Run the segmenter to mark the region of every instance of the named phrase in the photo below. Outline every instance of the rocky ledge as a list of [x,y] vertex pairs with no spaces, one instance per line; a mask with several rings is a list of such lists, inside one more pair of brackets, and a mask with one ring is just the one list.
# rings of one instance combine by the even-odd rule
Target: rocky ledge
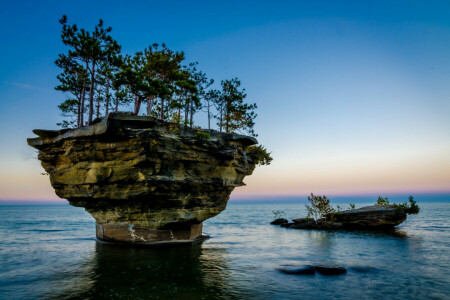
[[382,206],[376,205],[343,211],[336,213],[329,214],[324,218],[316,221],[311,218],[304,218],[294,219],[291,223],[285,219],[279,219],[275,220],[270,224],[279,225],[285,227],[297,229],[323,229],[327,230],[334,229],[362,229],[379,230],[390,229],[400,224],[407,219],[407,215],[405,211],[392,205]]
[[40,151],[38,157],[48,175],[57,195],[68,200],[71,205],[85,208],[96,220],[97,238],[101,241],[150,244],[172,242],[192,242],[204,239],[202,232],[202,222],[218,214],[225,209],[231,192],[235,187],[242,186],[244,177],[252,173],[255,166],[252,160],[246,155],[245,148],[257,143],[256,139],[248,136],[204,130],[200,131],[165,122],[149,117],[137,116],[127,113],[111,113],[108,117],[100,120],[94,125],[77,129],[52,130],[32,130],[39,138],[28,138],[28,144]]

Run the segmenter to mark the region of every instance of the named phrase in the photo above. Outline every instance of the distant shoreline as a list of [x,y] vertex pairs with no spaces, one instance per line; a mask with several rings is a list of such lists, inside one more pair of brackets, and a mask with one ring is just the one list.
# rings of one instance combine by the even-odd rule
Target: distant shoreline
[[[254,196],[246,198],[238,198],[239,196],[233,199],[233,196],[229,201],[229,203],[236,204],[282,204],[280,203],[289,204],[298,204],[302,205],[307,203],[307,196],[262,196],[260,197]],[[21,205],[25,206],[40,205],[61,206],[70,205],[67,201],[63,199],[59,200],[0,200],[0,206],[13,205]],[[375,203],[377,196],[373,195],[361,195],[359,196],[352,195],[348,196],[328,196],[335,204],[346,203],[354,203],[358,204],[365,203]],[[450,193],[436,194],[438,193],[432,193],[428,194],[412,194],[418,203],[437,203],[450,202]],[[395,203],[405,201],[410,194],[382,194],[386,196]]]

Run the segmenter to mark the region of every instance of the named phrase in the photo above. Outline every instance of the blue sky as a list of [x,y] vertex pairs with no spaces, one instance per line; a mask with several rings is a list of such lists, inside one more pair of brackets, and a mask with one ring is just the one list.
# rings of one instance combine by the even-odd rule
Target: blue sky
[[[257,132],[261,143],[273,152],[274,161],[271,166],[258,168],[254,174],[246,179],[247,186],[236,190],[232,197],[250,199],[278,195],[283,196],[304,195],[312,192],[334,195],[417,193],[450,193],[450,17],[450,3],[446,1],[199,1],[192,3],[186,1],[131,1],[125,4],[121,1],[29,1],[3,2],[0,12],[0,127],[0,199],[45,200],[56,199],[46,176],[40,175],[42,170],[33,150],[26,145],[26,138],[31,137],[33,128],[54,128],[61,118],[56,107],[65,97],[53,89],[58,71],[53,61],[64,49],[60,39],[59,18],[64,14],[81,27],[90,28],[101,18],[113,28],[113,36],[122,44],[124,53],[133,53],[155,42],[164,42],[171,48],[184,51],[188,61],[198,61],[202,70],[217,81],[238,76],[247,90],[248,100],[258,104]],[[198,124],[205,124],[205,116],[198,116]]]

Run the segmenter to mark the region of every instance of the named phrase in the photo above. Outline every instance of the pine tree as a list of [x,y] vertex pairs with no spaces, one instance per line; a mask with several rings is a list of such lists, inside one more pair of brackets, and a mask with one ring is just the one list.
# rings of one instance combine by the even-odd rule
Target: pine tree
[[195,96],[191,102],[190,117],[190,126],[193,127],[193,116],[195,111],[202,108],[202,101],[206,102],[206,106],[208,117],[208,129],[210,129],[210,119],[211,115],[209,98],[207,96],[208,90],[212,85],[215,81],[212,79],[208,79],[205,73],[199,70],[198,69],[198,62],[190,63],[188,68],[191,75],[191,77],[195,84],[196,93]]
[[254,120],[257,115],[254,111],[257,107],[256,103],[251,104],[245,103],[246,94],[244,89],[240,89],[241,83],[237,77],[230,80],[225,80],[221,82],[222,90],[219,97],[216,100],[216,106],[218,110],[216,118],[220,119],[218,124],[221,132],[223,127],[226,132],[233,132],[243,130],[254,136],[257,136],[254,131]]
[[64,101],[59,107],[64,117],[71,117],[76,115],[76,121],[58,123],[58,125],[65,127],[76,125],[77,128],[82,126],[83,122],[84,106],[84,100],[86,88],[86,84],[88,80],[86,71],[83,67],[66,55],[60,54],[58,58],[55,62],[56,65],[62,69],[62,71],[57,77],[60,83],[55,89],[69,94],[71,98]]
[[85,68],[90,76],[89,99],[89,109],[88,120],[89,124],[92,124],[94,109],[94,101],[97,67],[103,63],[112,55],[119,54],[121,46],[109,35],[113,28],[109,27],[105,28],[102,20],[100,19],[98,24],[95,27],[92,33],[83,29],[78,29],[76,25],[69,26],[67,23],[68,20],[66,14],[59,20],[63,27],[61,36],[64,44],[69,47],[68,56],[72,59],[78,61],[85,66]]

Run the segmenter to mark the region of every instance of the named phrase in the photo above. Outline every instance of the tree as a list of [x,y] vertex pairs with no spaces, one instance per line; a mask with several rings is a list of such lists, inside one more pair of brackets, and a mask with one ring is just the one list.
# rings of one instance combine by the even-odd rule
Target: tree
[[218,125],[221,132],[224,126],[225,132],[231,132],[243,130],[254,136],[258,136],[255,133],[253,128],[255,119],[257,115],[254,111],[257,107],[256,103],[250,104],[244,102],[247,95],[245,93],[245,89],[240,89],[241,82],[237,77],[230,80],[221,81],[222,90],[220,94],[220,98],[216,99],[216,105],[218,112],[216,118],[219,120]]
[[109,27],[105,28],[101,18],[92,33],[83,29],[78,30],[76,25],[69,26],[67,16],[65,15],[59,20],[63,27],[61,36],[64,44],[69,47],[68,56],[72,59],[78,61],[85,66],[85,68],[90,76],[89,101],[89,111],[88,120],[89,124],[92,124],[94,109],[94,98],[97,68],[100,65],[104,62],[111,56],[119,53],[121,48],[117,41],[112,38],[110,34],[113,28]]
[[252,160],[255,165],[270,165],[273,159],[271,156],[271,153],[267,151],[265,147],[261,145],[251,145],[247,147],[246,147],[245,151],[248,157]]
[[206,105],[208,117],[208,129],[210,129],[210,119],[211,115],[210,110],[210,100],[208,96],[209,89],[215,81],[212,79],[208,79],[206,74],[198,69],[198,62],[194,62],[189,64],[188,69],[194,85],[195,85],[195,93],[192,97],[192,99],[190,102],[190,126],[193,127],[193,116],[196,110],[200,109],[202,105],[202,101],[206,102]]
[[153,44],[150,52],[151,54],[151,60],[148,60],[149,68],[154,74],[157,81],[153,81],[153,84],[157,87],[156,91],[160,101],[160,119],[164,121],[167,108],[170,108],[170,102],[165,107],[166,101],[170,101],[176,89],[175,81],[182,80],[186,77],[182,72],[181,63],[184,59],[184,52],[177,52],[170,50],[164,43],[160,46],[157,44]]
[[[86,84],[88,80],[86,70],[74,60],[67,56],[62,54],[61,53],[55,63],[58,67],[62,69],[61,73],[57,77],[60,83],[55,89],[69,94],[71,98],[65,100],[62,104],[58,106],[62,112],[63,116],[70,117],[76,115],[76,127],[80,127],[83,125],[84,107],[84,100],[86,88]],[[64,127],[74,126],[75,122],[62,122],[57,124]]]
[[144,92],[146,88],[143,77],[143,73],[142,52],[138,52],[132,57],[128,55],[123,58],[121,68],[115,77],[113,84],[116,90],[120,90],[122,87],[131,93],[134,100],[134,113],[137,115],[139,112]]
[[330,201],[325,195],[321,196],[317,196],[312,193],[311,194],[308,198],[309,203],[310,201],[310,205],[305,205],[306,208],[308,212],[307,217],[309,218],[313,218],[316,222],[320,219],[322,219],[326,217],[326,215],[335,213],[336,212],[334,208],[330,205]]
[[[218,110],[222,108],[221,96],[221,92],[218,90],[214,89],[210,89],[206,94],[204,99],[205,99],[207,111],[208,123],[208,129],[211,129],[211,125],[210,123],[212,114],[211,111],[211,107],[213,104],[216,108]],[[222,122],[223,116],[222,111],[219,112],[221,113],[217,115],[218,120],[219,120],[218,124],[220,124],[220,131],[222,131]]]

